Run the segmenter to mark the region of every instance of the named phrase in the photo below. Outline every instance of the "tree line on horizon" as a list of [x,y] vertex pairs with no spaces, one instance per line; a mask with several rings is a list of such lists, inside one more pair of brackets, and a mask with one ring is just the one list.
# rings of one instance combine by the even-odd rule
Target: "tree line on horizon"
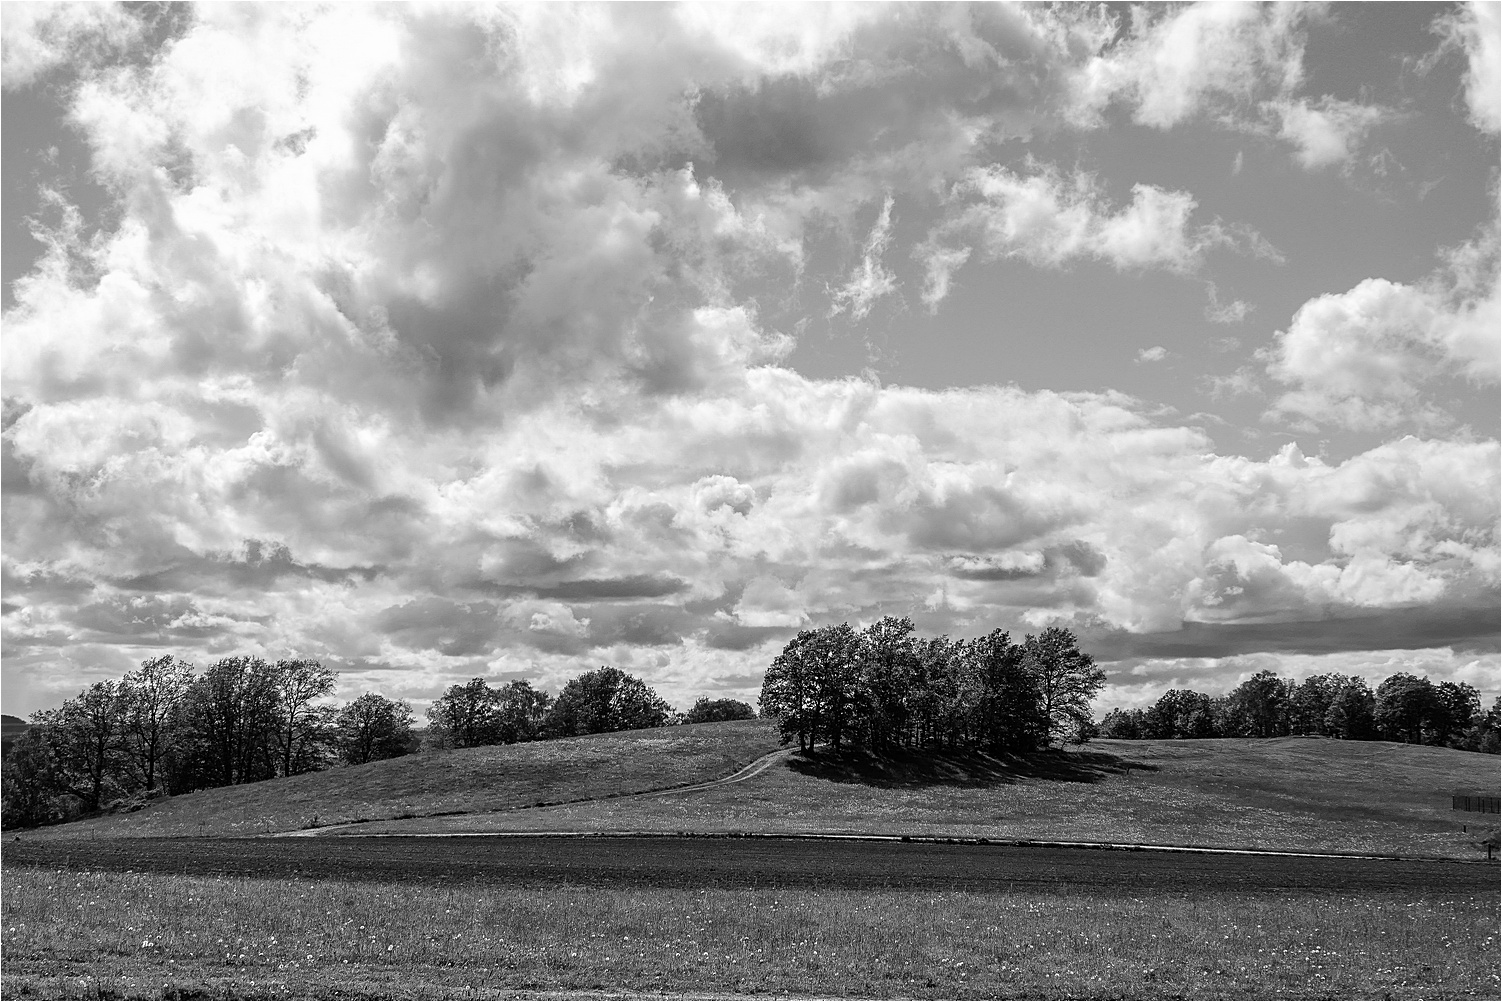
[[754,708],[738,700],[700,698],[687,713],[678,713],[643,681],[608,665],[569,680],[557,697],[517,680],[496,689],[480,678],[450,688],[429,707],[427,733],[419,735],[409,703],[368,692],[343,705],[329,702],[337,688],[338,672],[312,659],[267,660],[243,656],[223,657],[200,673],[188,662],[166,654],[117,679],[95,682],[59,707],[36,712],[24,733],[5,741],[0,823],[5,829],[60,822],[107,808],[135,810],[152,798],[398,757],[420,750],[472,747],[666,725],[753,718]]
[[768,668],[759,698],[763,716],[777,718],[784,745],[796,740],[804,752],[821,740],[837,750],[852,746],[881,752],[893,749],[972,749],[990,752],[1028,752],[1059,743],[1087,741],[1094,730],[1090,703],[1105,683],[1105,676],[1068,630],[1054,627],[1015,643],[1007,632],[996,630],[977,638],[921,637],[909,618],[886,617],[859,631],[844,623],[799,632]]
[[1147,709],[1113,709],[1099,725],[1100,737],[1128,739],[1183,739],[1240,737],[1261,738],[1311,734],[1351,740],[1385,740],[1499,754],[1499,719],[1502,715],[1502,698],[1483,712],[1479,692],[1467,683],[1439,682],[1402,672],[1388,677],[1373,690],[1362,677],[1336,674],[1314,675],[1298,683],[1264,669],[1222,697],[1185,689],[1170,689]]

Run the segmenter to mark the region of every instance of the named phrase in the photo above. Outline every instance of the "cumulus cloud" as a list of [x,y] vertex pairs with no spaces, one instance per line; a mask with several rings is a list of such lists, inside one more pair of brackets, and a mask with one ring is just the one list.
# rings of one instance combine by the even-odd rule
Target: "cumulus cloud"
[[1169,191],[1146,184],[1134,185],[1130,204],[1114,209],[1089,174],[1067,177],[1051,169],[1023,176],[998,165],[974,169],[951,193],[952,210],[915,252],[924,262],[927,279],[922,298],[931,308],[948,294],[953,270],[967,261],[975,248],[986,260],[1019,259],[1038,266],[1059,267],[1080,259],[1104,260],[1120,270],[1158,268],[1183,273],[1194,271],[1211,248],[1226,247],[1276,258],[1278,253],[1252,231],[1215,221],[1193,226],[1190,221],[1197,203],[1188,192]]
[[1316,103],[1306,99],[1277,101],[1268,105],[1268,111],[1279,120],[1279,136],[1296,147],[1296,158],[1301,165],[1310,169],[1349,165],[1363,136],[1388,115],[1382,108],[1325,97]]
[[1136,361],[1139,363],[1148,363],[1161,361],[1168,357],[1169,353],[1163,346],[1154,346],[1149,348],[1139,349],[1136,355]]
[[[1337,463],[1285,452],[1261,460],[1218,456],[1207,436],[1160,408],[1110,391],[1069,394],[990,386],[941,391],[805,376],[782,365],[794,343],[769,317],[788,287],[829,288],[837,307],[859,318],[896,290],[900,212],[944,210],[919,254],[934,305],[966,260],[1059,267],[1079,261],[1190,274],[1216,247],[1270,255],[1252,231],[1198,215],[1193,195],[1143,184],[1113,201],[1087,176],[995,166],[995,143],[1028,133],[1072,98],[1070,68],[1106,43],[1097,14],[985,8],[500,8],[206,5],[184,33],[151,57],[83,65],[69,111],[115,204],[118,226],[61,228],[4,316],[4,625],[6,697],[34,707],[164,648],[203,661],[234,652],[321,657],[359,684],[420,701],[478,673],[555,685],[583,668],[618,662],[682,702],[709,688],[743,696],[789,632],[807,625],[911,610],[924,630],[960,634],[1057,622],[1130,634],[1325,618],[1413,606],[1470,609],[1496,597],[1496,444],[1402,441]],[[1430,311],[1475,322],[1431,322],[1427,344],[1477,379],[1496,370],[1468,305],[1489,294],[1484,248],[1457,251]],[[1233,74],[1198,64],[1142,70],[1122,94],[1155,126],[1240,87]],[[1278,21],[1260,10],[1196,13],[1198,38],[1258,38]],[[1286,363],[1307,390],[1338,378],[1295,338]],[[820,259],[824,231],[861,261]]]
[[102,3],[19,2],[6,4],[0,17],[0,78],[5,89],[26,87],[60,67],[80,68],[116,55],[141,39],[146,29],[145,22],[128,11],[123,5]]
[[1292,387],[1275,401],[1270,414],[1357,429],[1389,429],[1405,424],[1437,429],[1454,421],[1439,392],[1446,377],[1495,384],[1502,366],[1497,332],[1502,323],[1497,277],[1498,239],[1495,224],[1475,240],[1448,253],[1447,267],[1426,283],[1411,285],[1369,278],[1345,293],[1323,295],[1301,306],[1287,330],[1279,333],[1275,344],[1265,352],[1268,374]]
[[1445,47],[1459,48],[1466,55],[1465,96],[1471,121],[1478,129],[1495,134],[1502,128],[1502,15],[1497,4],[1477,1],[1462,5],[1459,9],[1436,20],[1434,30],[1443,37]]
[[1080,68],[1073,79],[1075,120],[1095,125],[1109,106],[1119,102],[1131,108],[1134,120],[1156,128],[1169,128],[1203,113],[1231,111],[1248,104],[1262,94],[1290,92],[1303,81],[1304,24],[1308,12],[1299,5],[1267,6],[1249,3],[1202,3],[1156,11],[1143,8],[1134,11],[1128,29]]

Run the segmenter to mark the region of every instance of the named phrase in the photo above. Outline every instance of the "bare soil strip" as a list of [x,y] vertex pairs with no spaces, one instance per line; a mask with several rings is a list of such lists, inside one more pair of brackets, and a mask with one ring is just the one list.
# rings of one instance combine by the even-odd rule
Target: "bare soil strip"
[[612,887],[887,887],[984,890],[1022,888],[1139,891],[1363,891],[1370,890],[1498,894],[1497,867],[1448,861],[1304,856],[1267,856],[887,841],[592,836],[568,838],[526,836],[437,838],[391,836],[287,841],[258,838],[116,839],[68,843],[15,841],[6,845],[3,866],[314,879],[383,880],[532,886],[557,884]]

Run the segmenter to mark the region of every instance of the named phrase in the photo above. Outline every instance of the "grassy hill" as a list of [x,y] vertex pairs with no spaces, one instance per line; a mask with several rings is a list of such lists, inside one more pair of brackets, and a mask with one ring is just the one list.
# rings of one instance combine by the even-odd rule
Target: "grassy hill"
[[1100,841],[1479,858],[1478,835],[1461,833],[1461,823],[1496,825],[1496,816],[1451,812],[1451,790],[1498,791],[1498,758],[1444,748],[1310,738],[1179,741],[1096,741],[1080,751],[999,759],[978,755],[876,759],[860,755],[796,757],[750,782],[694,793],[616,802],[597,802],[477,818],[412,819],[361,831],[594,830],[869,832],[1027,839]]
[[422,753],[390,760],[238,786],[217,788],[153,801],[138,812],[106,816],[28,832],[26,838],[213,835],[245,835],[361,820],[491,811],[585,798],[608,797],[723,778],[779,746],[774,724],[753,720],[678,726],[511,745]]
[[1460,832],[1462,823],[1496,825],[1496,817],[1451,812],[1451,791],[1498,792],[1497,757],[1425,746],[1303,738],[1176,741],[1098,741],[1078,751],[997,758],[976,754],[877,758],[859,753],[796,755],[746,782],[705,790],[629,800],[622,795],[722,778],[779,746],[774,725],[761,720],[645,730],[526,744],[419,754],[401,759],[165,799],[138,811],[28,833],[24,838],[252,834],[375,819],[358,830],[371,833],[549,830],[733,831],[886,833],[1383,853],[1476,858],[1480,836]]

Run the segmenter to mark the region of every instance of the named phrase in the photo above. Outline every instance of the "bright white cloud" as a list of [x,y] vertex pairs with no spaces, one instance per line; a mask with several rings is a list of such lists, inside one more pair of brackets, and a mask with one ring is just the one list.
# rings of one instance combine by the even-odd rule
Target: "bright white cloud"
[[1497,231],[1493,225],[1479,239],[1450,252],[1447,270],[1422,285],[1408,285],[1368,278],[1346,293],[1323,295],[1303,305],[1266,354],[1268,375],[1293,387],[1274,402],[1272,414],[1359,429],[1387,429],[1405,424],[1428,428],[1441,428],[1453,420],[1436,391],[1442,380],[1450,377],[1495,384],[1502,369],[1502,325],[1497,276]]
[[1374,126],[1383,120],[1387,113],[1380,108],[1326,97],[1318,102],[1306,100],[1284,100],[1270,103],[1266,108],[1280,121],[1279,136],[1297,149],[1296,158],[1301,165],[1309,169],[1346,165],[1351,162],[1363,137]]
[[1474,0],[1453,13],[1437,19],[1434,29],[1444,37],[1446,46],[1455,46],[1466,54],[1465,96],[1472,123],[1479,129],[1495,134],[1502,130],[1502,10],[1497,3],[1486,0]]
[[[71,110],[122,218],[94,242],[65,224],[4,317],[6,698],[119,669],[164,645],[200,661],[234,651],[326,657],[357,684],[420,700],[479,672],[525,672],[547,685],[607,660],[643,673],[679,701],[706,690],[747,693],[788,629],[912,608],[926,630],[956,633],[1059,620],[1133,632],[1402,607],[1473,608],[1497,587],[1496,443],[1398,442],[1337,463],[1286,451],[1264,460],[1218,456],[1209,438],[1158,408],[1114,392],[1064,394],[997,386],[939,391],[807,377],[779,365],[794,347],[759,304],[792,286],[830,281],[836,307],[859,319],[896,290],[897,207],[950,200],[919,254],[932,306],[967,260],[1194,272],[1214,247],[1271,254],[1251,231],[1197,216],[1193,195],[1139,183],[1126,203],[1108,198],[1088,176],[978,166],[997,139],[1027,134],[1068,100],[1066,65],[1105,43],[1098,16],[1000,8],[741,8],[448,8],[207,5],[185,35],[150,60],[83,73]],[[1422,353],[1477,379],[1496,369],[1481,332],[1493,282],[1481,247],[1458,250],[1438,291],[1363,286],[1353,300],[1306,307],[1280,342],[1277,375],[1332,405],[1415,406],[1390,366],[1343,376],[1344,352],[1410,352],[1408,330],[1423,319]],[[1293,65],[1282,13],[1198,10],[1175,31],[1266,49],[1233,71],[1153,50],[1120,88],[1150,125],[1170,123],[1243,88],[1239,74]],[[859,251],[816,275],[818,226],[848,235],[882,206]],[[895,55],[916,32],[936,57],[916,65]],[[1367,296],[1398,319],[1364,321]]]
[[1199,3],[1156,12],[1143,8],[1134,11],[1130,28],[1123,37],[1089,61],[1073,78],[1075,102],[1072,112],[1078,122],[1096,124],[1107,107],[1118,100],[1132,107],[1135,121],[1158,128],[1169,128],[1207,111],[1247,104],[1260,94],[1290,92],[1303,81],[1304,11],[1300,5],[1267,6],[1250,3]]
[[915,252],[926,266],[925,302],[932,307],[948,293],[954,272],[976,248],[986,260],[1019,259],[1038,266],[1060,267],[1081,259],[1103,260],[1122,270],[1156,268],[1183,273],[1194,271],[1210,249],[1223,246],[1275,258],[1277,253],[1253,232],[1214,221],[1195,226],[1190,222],[1197,203],[1190,194],[1137,183],[1130,204],[1114,209],[1088,174],[1068,178],[1051,169],[1024,176],[995,165],[973,170],[952,192],[953,209]]
[[0,6],[0,77],[6,90],[28,86],[58,67],[87,65],[126,48],[140,39],[145,25],[121,5],[109,3],[15,2]]
[[848,281],[832,297],[830,317],[848,310],[852,320],[860,320],[867,316],[877,300],[894,292],[898,286],[895,275],[883,265],[882,258],[891,243],[893,197],[889,194],[885,198],[878,218],[872,228],[863,248],[862,262],[850,276]]

